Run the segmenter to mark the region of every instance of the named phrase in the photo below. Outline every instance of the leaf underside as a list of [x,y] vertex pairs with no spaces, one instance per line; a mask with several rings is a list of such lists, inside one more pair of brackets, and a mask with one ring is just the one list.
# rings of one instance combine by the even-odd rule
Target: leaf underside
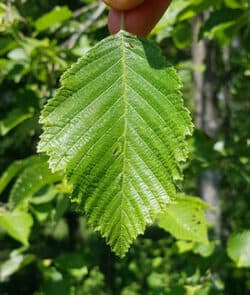
[[53,171],[64,169],[74,188],[72,199],[78,203],[78,208],[86,213],[88,220],[106,239],[115,253],[123,257],[130,245],[137,235],[144,232],[146,224],[153,222],[157,214],[163,211],[166,205],[175,194],[174,180],[181,179],[180,162],[186,160],[187,152],[186,136],[192,133],[192,124],[188,112],[183,106],[180,90],[181,84],[173,67],[166,62],[158,48],[147,40],[133,36],[121,30],[117,35],[108,37],[94,47],[61,77],[62,86],[44,108],[40,121],[44,130],[38,148],[39,152],[46,152],[50,157],[49,164]]

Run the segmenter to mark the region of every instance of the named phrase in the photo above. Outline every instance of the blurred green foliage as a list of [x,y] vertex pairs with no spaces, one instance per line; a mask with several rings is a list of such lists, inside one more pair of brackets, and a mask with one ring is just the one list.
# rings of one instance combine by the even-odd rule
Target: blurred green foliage
[[[221,239],[216,240],[211,230],[209,245],[193,241],[176,240],[165,231],[153,224],[134,244],[125,259],[119,259],[113,255],[98,234],[93,233],[83,217],[75,213],[69,199],[71,188],[61,175],[51,175],[43,156],[36,156],[36,147],[41,132],[38,120],[42,106],[54,93],[59,84],[59,76],[93,45],[108,35],[107,26],[107,12],[99,1],[76,1],[58,0],[52,1],[14,0],[0,2],[0,175],[0,267],[0,294],[120,294],[124,295],[143,294],[155,295],[166,294],[176,295],[181,294],[195,295],[216,294],[250,294],[249,247],[249,231],[233,234],[250,228],[249,185],[249,145],[250,119],[249,112],[250,90],[249,78],[250,74],[250,8],[248,0],[194,0],[190,1],[174,0],[171,7],[153,31],[150,37],[162,47],[163,52],[178,70],[183,82],[185,103],[194,115],[192,76],[194,68],[191,57],[192,29],[193,18],[201,13],[207,15],[199,34],[200,40],[209,39],[215,51],[214,62],[216,69],[216,100],[220,129],[216,141],[197,129],[189,144],[192,150],[191,162],[185,166],[185,180],[181,187],[186,194],[197,195],[197,179],[204,169],[213,168],[220,170],[220,198],[222,214]],[[224,89],[226,84],[231,100],[226,104]],[[230,56],[225,60],[222,53],[226,46]],[[197,70],[204,71],[205,65],[201,64]]]

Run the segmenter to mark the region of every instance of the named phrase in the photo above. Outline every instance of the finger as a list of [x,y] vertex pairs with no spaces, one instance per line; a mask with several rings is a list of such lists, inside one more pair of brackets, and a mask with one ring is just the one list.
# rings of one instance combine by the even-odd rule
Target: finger
[[128,10],[136,7],[145,1],[143,0],[103,0],[107,5],[117,10]]
[[[145,36],[149,33],[159,20],[169,5],[172,0],[145,0],[141,5],[131,10],[125,12],[125,30],[131,33],[136,35]],[[110,32],[113,34],[117,33],[120,29],[121,17],[121,11],[116,10],[112,8],[109,13],[109,22],[108,24]]]

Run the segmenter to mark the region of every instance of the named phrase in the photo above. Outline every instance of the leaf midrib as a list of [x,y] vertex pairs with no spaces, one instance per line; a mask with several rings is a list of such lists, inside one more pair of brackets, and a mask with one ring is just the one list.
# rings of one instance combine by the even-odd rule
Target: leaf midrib
[[[124,138],[123,143],[123,160],[121,176],[122,181],[121,184],[121,195],[120,216],[120,221],[122,221],[123,214],[124,214],[123,210],[123,206],[124,196],[123,191],[125,183],[124,183],[126,167],[127,158],[126,157],[127,137],[128,122],[127,118],[128,112],[128,108],[127,87],[127,79],[126,62],[125,43],[124,38],[124,34],[125,33],[121,32],[121,48],[120,46],[121,54],[121,63],[122,83],[122,88],[123,96],[122,94],[124,109],[124,113],[123,115],[124,119],[124,123],[123,138]],[[120,222],[120,240],[122,237],[122,230],[123,232],[122,226],[122,222]],[[122,243],[120,243],[120,253],[124,252],[123,251],[121,247]]]

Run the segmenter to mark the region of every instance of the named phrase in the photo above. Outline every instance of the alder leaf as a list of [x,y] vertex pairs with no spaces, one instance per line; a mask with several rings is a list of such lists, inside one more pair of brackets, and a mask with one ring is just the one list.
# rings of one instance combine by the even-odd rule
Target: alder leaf
[[94,47],[65,73],[61,80],[62,86],[44,108],[40,121],[44,130],[38,148],[38,152],[45,152],[50,156],[49,163],[53,171],[64,169],[74,188],[72,199],[77,202],[79,210],[86,213],[88,221],[104,236],[115,253],[120,256],[124,256],[130,245],[137,235],[144,232],[146,224],[153,222],[156,216],[164,210],[171,197],[175,195],[175,181],[182,178],[180,163],[187,158],[188,150],[185,136],[192,134],[192,124],[188,111],[184,108],[180,90],[181,84],[173,67],[166,62],[158,47],[144,39],[133,36],[121,30],[117,35],[108,37]]

